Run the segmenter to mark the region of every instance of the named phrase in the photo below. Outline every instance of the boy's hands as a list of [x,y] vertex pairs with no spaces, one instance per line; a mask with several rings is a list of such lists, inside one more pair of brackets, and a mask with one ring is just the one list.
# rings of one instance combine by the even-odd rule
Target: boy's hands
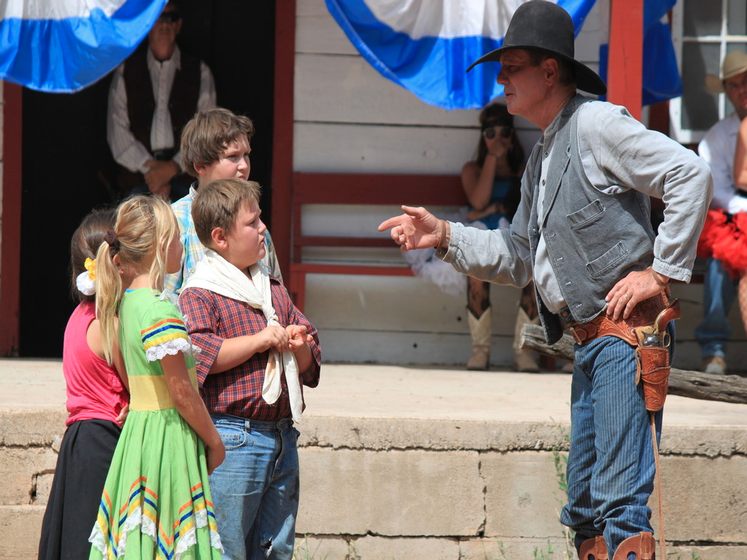
[[255,335],[252,336],[257,344],[257,352],[263,352],[273,348],[274,348],[281,352],[288,349],[289,339],[288,331],[281,326],[269,326],[264,329]]
[[290,325],[284,328],[280,326],[269,326],[264,329],[254,336],[258,347],[257,352],[263,352],[273,348],[281,352],[288,350],[295,352],[303,348],[305,344],[313,341],[312,335],[307,334],[306,326],[298,325]]
[[310,343],[313,341],[313,337],[307,333],[307,327],[300,325],[288,325],[286,329],[289,339],[289,349],[295,353],[306,345],[306,343]]

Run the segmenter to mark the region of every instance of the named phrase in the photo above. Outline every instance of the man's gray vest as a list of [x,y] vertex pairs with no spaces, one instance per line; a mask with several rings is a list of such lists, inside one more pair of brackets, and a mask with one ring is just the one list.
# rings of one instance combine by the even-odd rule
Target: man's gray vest
[[[616,194],[606,194],[593,187],[586,178],[578,148],[577,133],[578,109],[584,103],[597,101],[577,96],[562,110],[547,173],[542,224],[543,235],[552,267],[573,320],[582,323],[587,322],[599,315],[606,306],[605,297],[614,284],[632,271],[645,269],[653,262],[653,244],[655,236],[650,219],[650,200],[648,196],[632,189]],[[540,234],[537,224],[539,185],[543,152],[539,144],[534,148],[527,165],[527,174],[534,191],[528,231],[532,259],[534,263]],[[562,327],[559,316],[549,311],[538,295],[538,307],[548,343],[555,343],[562,335]]]

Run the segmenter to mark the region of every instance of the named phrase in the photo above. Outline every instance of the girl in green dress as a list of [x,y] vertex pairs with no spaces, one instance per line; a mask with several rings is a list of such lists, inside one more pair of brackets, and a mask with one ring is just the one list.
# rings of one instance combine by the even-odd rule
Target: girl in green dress
[[180,559],[221,558],[222,548],[215,521],[207,475],[225,459],[225,448],[198,393],[195,371],[195,351],[187,335],[182,316],[173,304],[159,297],[165,274],[179,269],[182,249],[176,220],[168,204],[156,197],[138,196],[126,200],[119,206],[115,229],[108,232],[97,254],[97,289],[96,312],[100,322],[105,356],[111,361],[115,324],[119,320],[118,339],[127,369],[131,394],[130,411],[115,451],[102,495],[97,522],[89,539],[92,544],[90,559]]

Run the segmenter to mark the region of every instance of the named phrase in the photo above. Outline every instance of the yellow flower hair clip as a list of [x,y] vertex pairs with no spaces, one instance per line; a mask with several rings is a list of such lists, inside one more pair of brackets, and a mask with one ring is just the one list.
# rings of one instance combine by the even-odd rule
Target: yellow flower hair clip
[[86,258],[84,265],[85,269],[89,272],[89,278],[93,281],[95,281],[96,277],[95,273],[96,269],[96,260],[94,259]]
[[85,270],[78,275],[76,279],[76,286],[78,290],[86,296],[90,296],[94,295],[96,291],[95,283],[96,273],[95,275],[96,267],[96,263],[95,259],[86,258],[84,264]]

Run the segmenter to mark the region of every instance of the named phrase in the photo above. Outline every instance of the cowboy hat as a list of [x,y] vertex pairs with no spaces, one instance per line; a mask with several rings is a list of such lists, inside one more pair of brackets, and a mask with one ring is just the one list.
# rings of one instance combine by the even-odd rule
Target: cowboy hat
[[706,75],[705,80],[706,88],[712,93],[716,94],[724,92],[723,81],[747,71],[747,54],[739,50],[735,50],[727,54],[723,60],[721,70],[721,78],[711,74]]
[[607,92],[606,85],[592,69],[574,59],[575,49],[574,44],[575,34],[573,20],[566,10],[552,2],[541,0],[530,0],[517,8],[512,17],[501,47],[483,56],[471,65],[467,71],[471,70],[475,65],[490,61],[499,62],[501,54],[508,49],[521,49],[545,52],[570,63],[574,68],[577,88],[600,96]]

